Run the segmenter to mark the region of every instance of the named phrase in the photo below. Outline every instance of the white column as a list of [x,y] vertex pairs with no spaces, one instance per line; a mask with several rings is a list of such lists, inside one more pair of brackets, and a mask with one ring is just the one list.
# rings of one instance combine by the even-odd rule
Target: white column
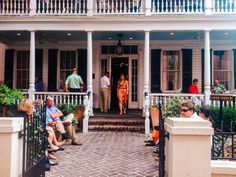
[[30,0],[30,16],[32,16],[36,15],[36,1],[34,0]]
[[145,15],[147,16],[151,15],[151,0],[145,0]]
[[210,86],[211,80],[210,82],[211,71],[210,54],[210,32],[211,31],[207,30],[205,32],[205,41],[204,58],[204,86],[205,100],[205,104],[210,104],[210,94],[211,94],[210,90]]
[[150,132],[150,128],[149,111],[149,79],[149,75],[150,69],[149,64],[150,64],[149,60],[150,50],[149,46],[150,40],[150,31],[145,31],[145,35],[144,54],[144,85],[143,92],[144,98],[143,96],[144,107],[145,125],[145,134],[149,134]]
[[91,93],[89,105],[90,109],[89,110],[90,114],[93,114],[93,109],[92,111],[93,105],[93,95],[92,78],[93,64],[92,57],[93,53],[92,40],[92,33],[93,32],[89,31],[87,33],[87,91],[90,91]]
[[94,4],[95,1],[93,0],[87,0],[87,16],[93,16]]
[[206,0],[204,1],[205,11],[205,15],[211,15],[213,11],[213,6],[214,8],[213,4],[213,0]]
[[29,94],[29,98],[33,100],[35,99],[34,95],[35,89],[35,31],[30,31],[30,60],[29,77],[29,88],[28,92]]

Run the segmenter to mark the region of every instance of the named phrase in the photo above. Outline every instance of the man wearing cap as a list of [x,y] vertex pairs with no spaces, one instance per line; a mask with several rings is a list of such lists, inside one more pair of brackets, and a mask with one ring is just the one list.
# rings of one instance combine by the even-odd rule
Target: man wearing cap
[[83,85],[84,83],[81,77],[81,75],[80,77],[77,73],[77,69],[75,68],[72,69],[72,74],[68,76],[68,77],[65,83],[65,91],[68,92],[68,91],[73,92],[81,92],[83,89]]

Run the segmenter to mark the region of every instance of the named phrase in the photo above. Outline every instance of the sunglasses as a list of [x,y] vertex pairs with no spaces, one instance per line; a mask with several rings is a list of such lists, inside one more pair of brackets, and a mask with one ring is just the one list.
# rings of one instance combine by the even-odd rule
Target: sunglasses
[[185,112],[189,111],[189,109],[181,109],[181,112]]

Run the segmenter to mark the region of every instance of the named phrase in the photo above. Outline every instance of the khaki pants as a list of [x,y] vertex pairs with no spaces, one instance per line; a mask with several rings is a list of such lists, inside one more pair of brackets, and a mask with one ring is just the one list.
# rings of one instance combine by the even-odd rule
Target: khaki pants
[[101,91],[100,102],[100,106],[101,112],[107,112],[108,111],[109,97],[109,89],[105,88],[102,88]]
[[63,122],[61,120],[57,121],[55,127],[56,125],[56,130],[60,132],[61,134],[66,133],[65,129],[65,127],[67,131],[69,136],[73,142],[76,138],[76,134],[75,129],[73,126],[72,121],[74,117],[74,114],[70,113],[72,114],[70,114],[65,117],[64,118],[64,122],[70,122],[70,124],[64,127]]

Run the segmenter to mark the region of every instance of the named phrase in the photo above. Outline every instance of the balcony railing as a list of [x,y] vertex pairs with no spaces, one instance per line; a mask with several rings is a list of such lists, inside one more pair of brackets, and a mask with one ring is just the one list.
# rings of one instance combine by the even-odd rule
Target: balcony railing
[[96,0],[95,5],[95,9],[94,13],[99,15],[102,14],[144,14],[144,0]]
[[236,0],[213,0],[213,13],[216,14],[236,14]]
[[204,11],[204,0],[152,0],[152,6],[151,4],[152,13],[155,14],[192,14],[196,14],[203,13]]
[[236,0],[0,0],[0,15],[29,15],[33,16],[40,15],[85,15],[89,16],[102,15],[142,15],[163,14],[167,15],[176,14],[202,14],[204,13],[208,15],[213,14],[236,14]]

